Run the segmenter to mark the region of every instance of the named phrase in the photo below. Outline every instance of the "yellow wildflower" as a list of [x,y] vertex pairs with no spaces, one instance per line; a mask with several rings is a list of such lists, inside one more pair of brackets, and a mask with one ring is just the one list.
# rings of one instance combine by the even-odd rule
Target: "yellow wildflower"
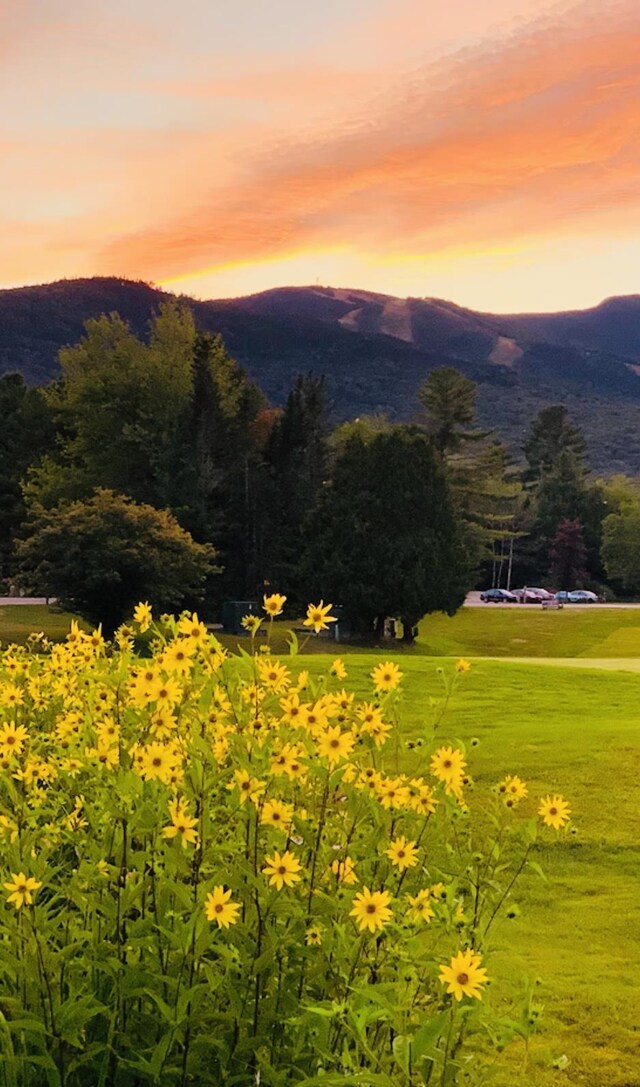
[[287,850],[281,854],[276,850],[271,857],[266,857],[267,864],[262,870],[263,874],[269,877],[269,885],[274,886],[279,890],[286,886],[291,887],[301,879],[301,866],[294,854]]
[[194,829],[199,821],[188,814],[188,807],[182,800],[169,801],[168,805],[171,823],[163,828],[162,835],[168,839],[178,838],[184,850],[188,844],[198,844],[198,832]]
[[335,859],[331,865],[331,871],[337,876],[338,881],[348,885],[353,884],[358,882],[358,878],[355,871],[355,866],[354,862],[350,856],[346,856],[342,859]]
[[457,783],[461,781],[465,771],[466,763],[463,755],[459,750],[448,747],[442,747],[431,757],[431,771],[434,776],[446,784]]
[[410,915],[413,920],[422,920],[426,922],[430,922],[434,915],[434,911],[431,905],[431,897],[429,889],[422,889],[414,896],[409,896],[408,900],[411,906]]
[[282,613],[287,597],[280,594],[274,593],[269,596],[265,595],[263,597],[263,608],[272,619]]
[[24,705],[24,692],[20,687],[13,683],[9,683],[0,685],[0,704],[9,708]]
[[408,868],[415,867],[418,861],[418,855],[415,841],[407,841],[404,836],[400,836],[393,840],[385,852],[394,866],[398,867],[401,872]]
[[404,675],[394,662],[385,662],[376,665],[371,673],[375,689],[379,693],[393,690],[398,687]]
[[481,989],[488,981],[486,970],[480,967],[482,956],[471,949],[459,952],[451,958],[449,965],[442,964],[440,968],[439,980],[447,986],[447,993],[453,995],[458,1002],[464,995],[477,999],[482,999]]
[[250,634],[254,636],[262,624],[262,618],[256,615],[251,613],[244,615],[241,619],[241,624],[244,629]]
[[542,818],[545,825],[553,827],[555,829],[560,829],[569,821],[570,815],[570,809],[568,803],[558,794],[552,796],[548,796],[541,800],[538,813]]
[[21,755],[25,744],[28,738],[28,733],[24,726],[11,723],[5,723],[0,730],[0,754],[5,757],[17,756]]
[[257,666],[261,682],[272,691],[277,694],[280,694],[287,690],[291,682],[291,675],[288,669],[280,662],[269,659],[258,659]]
[[350,732],[343,732],[339,725],[329,727],[325,730],[316,734],[316,744],[318,753],[321,757],[326,758],[331,768],[336,766],[340,760],[348,758],[355,744],[355,736]]
[[230,889],[225,891],[223,885],[217,885],[207,896],[204,907],[207,920],[217,922],[218,926],[226,928],[237,922],[241,907],[237,903],[230,901],[232,892]]
[[11,873],[12,882],[4,882],[5,889],[11,893],[7,895],[7,903],[14,905],[17,911],[25,905],[31,905],[33,902],[33,893],[43,884],[32,877],[28,877],[22,872],[17,874]]
[[337,622],[337,617],[328,615],[333,605],[324,605],[322,599],[318,605],[309,604],[307,610],[307,616],[303,621],[303,625],[312,628],[316,634],[323,630],[328,629],[328,623]]
[[146,632],[150,627],[152,619],[152,610],[151,605],[147,602],[140,602],[135,606],[133,613],[133,620],[139,627],[141,633]]
[[392,912],[389,908],[390,896],[387,890],[371,892],[369,888],[365,886],[362,891],[356,895],[353,901],[353,907],[349,914],[355,918],[361,932],[367,929],[373,933],[382,928],[392,918]]
[[197,645],[203,642],[207,639],[208,633],[207,628],[204,622],[200,620],[196,612],[191,614],[187,613],[180,619],[177,628],[179,633],[185,635],[191,644]]
[[236,788],[239,790],[240,802],[243,805],[248,799],[256,803],[260,796],[264,791],[266,786],[264,782],[251,776],[247,770],[242,769],[234,771],[234,780],[227,784],[227,788],[231,791]]
[[501,795],[504,802],[508,807],[512,807],[528,796],[528,791],[525,783],[516,775],[508,775],[498,784],[498,790]]
[[277,799],[265,801],[262,807],[260,817],[260,822],[265,825],[270,825],[285,830],[290,826],[293,815],[293,809],[291,805]]

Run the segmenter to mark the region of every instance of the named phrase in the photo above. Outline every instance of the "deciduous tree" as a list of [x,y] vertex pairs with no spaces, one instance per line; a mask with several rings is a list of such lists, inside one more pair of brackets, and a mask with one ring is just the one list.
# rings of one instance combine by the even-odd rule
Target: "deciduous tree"
[[640,501],[628,501],[623,503],[617,512],[608,515],[603,521],[602,558],[608,577],[618,582],[625,590],[636,591],[640,590]]
[[128,615],[139,600],[149,599],[160,611],[168,611],[195,604],[202,596],[207,578],[220,571],[214,564],[215,552],[209,544],[197,544],[169,512],[156,509],[105,489],[100,489],[88,500],[67,502],[49,510],[37,506],[31,510],[24,537],[17,545],[23,580],[32,589],[44,595],[57,597],[63,606],[112,630]]

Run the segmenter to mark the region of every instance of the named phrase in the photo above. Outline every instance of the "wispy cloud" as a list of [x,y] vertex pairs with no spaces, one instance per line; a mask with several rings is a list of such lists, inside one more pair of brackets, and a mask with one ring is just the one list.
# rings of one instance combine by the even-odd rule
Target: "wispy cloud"
[[[341,243],[386,250],[444,247],[572,227],[586,214],[610,223],[637,205],[636,183],[640,180],[638,89],[640,78],[640,13],[635,4],[618,9],[616,22],[609,19],[605,29],[588,19],[532,27],[516,38],[461,53],[405,77],[355,111],[336,116],[331,127],[263,146],[258,153],[243,152],[243,170],[228,187],[216,185],[215,159],[210,166],[210,197],[158,227],[132,233],[111,242],[102,253],[101,266],[110,271],[131,264],[139,274],[166,276],[216,263],[265,257],[303,246]],[[305,99],[320,79],[316,70],[292,86],[291,94]]]
[[299,14],[288,38],[286,16],[295,10],[290,0],[277,0],[282,29],[274,49],[268,49],[266,24],[239,49],[225,51],[224,42],[196,43],[199,29],[214,30],[213,8],[199,0],[186,0],[186,10],[201,20],[187,29],[182,21],[172,47],[169,8],[161,3],[148,40],[143,40],[142,0],[135,20],[124,17],[124,0],[90,1],[77,23],[55,22],[55,2],[26,3],[27,15],[13,27],[16,37],[14,81],[26,63],[24,49],[42,58],[47,34],[23,41],[37,9],[49,16],[50,33],[67,43],[69,59],[76,57],[93,26],[94,38],[76,70],[57,61],[58,79],[43,98],[47,63],[0,128],[0,146],[6,145],[5,190],[13,200],[3,213],[3,282],[62,274],[129,274],[159,281],[219,268],[342,247],[380,262],[577,236],[610,237],[640,230],[640,10],[636,0],[595,0],[577,4],[535,0],[451,0],[433,5],[417,0],[355,4],[350,20],[334,0],[313,29]]

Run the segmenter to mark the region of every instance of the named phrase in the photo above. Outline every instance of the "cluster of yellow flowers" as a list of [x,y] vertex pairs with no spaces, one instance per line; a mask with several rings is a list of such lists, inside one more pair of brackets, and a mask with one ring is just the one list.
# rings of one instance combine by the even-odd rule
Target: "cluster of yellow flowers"
[[[166,849],[197,856],[188,878],[201,878],[200,907],[208,920],[224,930],[243,919],[254,892],[241,879],[226,885],[221,859],[232,866],[235,847],[254,867],[254,877],[274,892],[302,891],[307,945],[322,944],[324,926],[314,915],[314,902],[343,888],[359,887],[343,908],[362,934],[379,932],[395,919],[415,925],[438,919],[454,928],[462,909],[429,875],[425,843],[429,822],[438,808],[468,811],[465,789],[470,783],[464,751],[444,744],[432,753],[428,773],[405,774],[382,749],[394,731],[393,697],[404,676],[395,662],[382,661],[370,673],[374,696],[358,700],[352,691],[329,684],[346,680],[347,668],[339,658],[332,661],[328,676],[316,680],[267,653],[233,658],[195,613],[155,624],[149,603],[136,606],[133,627],[120,627],[112,651],[99,630],[87,634],[74,622],[64,644],[32,650],[13,646],[1,656],[0,690],[0,835],[9,843],[16,868],[34,862],[39,879],[19,869],[4,884],[8,901],[17,911],[30,906],[49,877],[37,863],[42,851],[66,839],[84,836],[106,843],[104,811],[86,799],[107,787],[115,797],[128,788],[139,804],[148,796],[161,814],[156,836]],[[478,952],[465,947],[440,969],[440,979],[456,999],[479,996],[487,978]],[[567,822],[570,808],[556,794],[540,801],[542,821],[558,830]],[[522,779],[510,774],[495,788],[509,808],[528,797]],[[331,605],[310,604],[303,624],[316,634],[333,622]],[[134,654],[134,636],[152,630],[152,656],[142,660]],[[287,597],[274,593],[264,598],[263,609],[269,621],[281,614]],[[96,867],[96,879],[108,878],[117,862],[106,847]],[[248,614],[242,624],[254,636],[264,619]],[[222,833],[226,847],[211,860],[206,851]],[[362,854],[374,826],[378,848]],[[156,842],[152,815],[144,833]],[[468,671],[468,662],[459,661],[457,672]]]

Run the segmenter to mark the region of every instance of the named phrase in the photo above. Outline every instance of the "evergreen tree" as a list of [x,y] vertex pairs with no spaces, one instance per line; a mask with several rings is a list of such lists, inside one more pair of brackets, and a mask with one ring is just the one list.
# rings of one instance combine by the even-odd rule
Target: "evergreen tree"
[[61,502],[87,498],[96,487],[109,489],[158,508],[168,508],[199,542],[212,542],[221,555],[225,569],[215,588],[221,596],[256,592],[255,558],[252,553],[255,479],[259,457],[251,427],[265,403],[261,393],[227,352],[220,337],[196,332],[190,311],[171,301],[151,321],[148,344],[138,339],[116,314],[87,323],[87,336],[78,344],[61,352],[62,381],[47,393],[58,424],[60,448],[31,471],[25,490],[29,503],[53,509]]
[[325,381],[323,376],[306,375],[298,377],[279,418],[275,421],[265,448],[265,456],[268,472],[268,535],[265,564],[268,579],[272,584],[287,585],[290,597],[300,587],[297,574],[303,542],[303,524],[329,474],[328,427],[328,410]]
[[427,430],[432,436],[436,447],[443,456],[457,451],[467,442],[471,441],[475,442],[488,433],[468,429],[474,421],[474,407],[477,388],[474,382],[452,367],[441,367],[432,371],[419,388],[418,396],[427,417]]
[[439,609],[451,614],[462,604],[470,580],[449,486],[441,460],[431,441],[418,428],[397,426],[366,441],[353,436],[336,460],[332,481],[319,492],[316,504],[307,522],[304,567],[306,592],[343,605],[357,634],[370,637],[387,616],[401,616],[407,641],[412,639],[415,626],[425,613]]
[[452,367],[443,367],[433,371],[419,389],[419,398],[427,415],[427,428],[447,468],[456,512],[461,524],[463,539],[469,566],[475,568],[488,561],[492,562],[492,583],[498,584],[503,565],[511,561],[513,541],[521,536],[517,523],[520,514],[522,489],[517,474],[510,465],[505,446],[492,438],[491,432],[474,428],[476,384]]
[[570,590],[579,586],[586,576],[586,550],[583,537],[582,526],[579,519],[573,519],[563,518],[559,523],[550,550],[550,575],[557,587],[562,590]]
[[21,375],[10,373],[0,377],[0,418],[2,422],[0,429],[0,577],[11,577],[15,574],[14,540],[18,528],[26,513],[22,491],[21,482],[33,460],[53,449],[55,438],[55,432],[50,411],[42,390],[27,387]]
[[542,409],[532,424],[524,446],[524,451],[527,462],[526,481],[535,483],[541,480],[554,470],[561,454],[570,454],[578,465],[583,466],[586,449],[586,443],[581,430],[569,421],[567,410],[562,404],[548,406]]
[[260,562],[257,547],[260,524],[259,492],[261,483],[260,437],[255,428],[256,422],[265,406],[264,398],[242,369],[228,353],[220,336],[199,333],[195,341],[193,359],[193,393],[187,419],[185,456],[188,470],[182,505],[176,511],[178,518],[198,539],[211,541],[221,556],[225,571],[215,585],[219,597],[255,595],[257,589]]
[[582,464],[570,450],[563,450],[558,456],[554,465],[539,484],[534,493],[531,534],[538,571],[547,571],[550,562],[549,553],[560,522],[564,520],[580,520],[587,552],[587,571],[592,578],[598,579],[602,576],[600,561],[601,526],[606,510],[601,490],[598,485],[589,483]]

